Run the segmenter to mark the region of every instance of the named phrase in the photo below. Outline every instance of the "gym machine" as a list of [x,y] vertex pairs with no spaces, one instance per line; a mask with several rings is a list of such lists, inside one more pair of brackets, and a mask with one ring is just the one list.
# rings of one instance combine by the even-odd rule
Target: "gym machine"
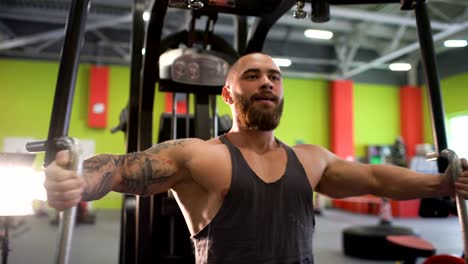
[[[145,0],[134,0],[131,60],[130,95],[128,114],[127,141],[127,153],[146,149],[152,146],[152,116],[156,83],[161,90],[168,89],[174,92],[191,92],[192,88],[209,87],[195,100],[200,116],[200,123],[204,122],[201,116],[209,117],[209,95],[219,93],[219,87],[202,82],[196,84],[183,82],[183,78],[177,78],[175,68],[170,69],[171,75],[163,75],[160,59],[164,52],[177,47],[182,43],[189,47],[172,62],[194,62],[203,63],[204,58],[208,62],[218,58],[221,64],[232,62],[228,59],[216,53],[216,49],[232,58],[244,54],[262,50],[268,32],[275,22],[295,5],[297,10],[292,15],[298,19],[307,17],[303,7],[310,1],[312,7],[311,21],[316,22],[327,22],[330,17],[330,5],[399,3],[402,10],[415,10],[418,32],[430,103],[437,153],[447,148],[447,143],[444,124],[444,116],[430,25],[425,0],[313,0],[307,1],[285,0],[234,0],[230,1],[216,0],[154,0],[151,5],[151,18],[146,26],[141,18],[145,9]],[[46,141],[28,144],[28,149],[33,151],[46,150],[45,166],[50,163],[58,150],[63,148],[72,149],[74,144],[67,136],[80,47],[83,40],[84,32],[89,4],[89,0],[72,0],[60,65],[48,137]],[[164,241],[158,241],[157,220],[154,213],[155,203],[154,197],[144,197],[125,195],[122,208],[122,219],[119,264],[139,263],[184,263],[182,259],[168,255],[166,259],[156,261],[154,249],[158,249]],[[205,15],[211,21],[204,33],[199,33],[192,26],[188,32],[182,32],[177,37],[162,39],[162,30],[166,13],[168,8],[190,9],[194,19]],[[226,13],[235,15],[235,36],[233,52],[227,52],[228,46],[217,42],[212,29],[218,13]],[[65,227],[60,244],[57,263],[66,263],[70,245],[74,217],[65,217],[61,225]],[[440,155],[437,159],[440,171],[444,171],[448,162]],[[257,19],[248,33],[247,16],[253,16]],[[466,217],[462,217],[463,210],[459,214],[464,230],[466,230]],[[202,37],[202,48],[192,47]],[[73,215],[73,209],[65,212],[66,216]],[[197,135],[205,139],[209,134]],[[144,47],[146,51],[144,56],[141,51]]]
[[[133,86],[137,79],[138,72],[142,70],[140,97],[151,101],[154,95],[151,91],[157,82],[161,91],[185,92],[193,92],[194,85],[185,82],[177,77],[177,62],[184,62],[183,56],[193,56],[187,60],[193,60],[200,52],[193,49],[182,51],[177,49],[177,45],[169,45],[171,36],[161,41],[161,34],[164,17],[168,8],[183,8],[192,10],[192,26],[193,19],[202,16],[208,16],[210,20],[216,21],[216,13],[228,13],[236,15],[236,26],[234,43],[235,49],[239,55],[256,51],[261,51],[268,31],[275,22],[292,7],[297,6],[292,16],[300,20],[308,16],[303,7],[309,2],[312,6],[311,21],[320,23],[328,21],[330,17],[330,5],[395,3],[399,3],[402,10],[414,10],[416,15],[421,50],[432,111],[431,111],[434,127],[434,135],[437,142],[435,151],[447,148],[441,97],[429,20],[426,8],[426,1],[420,0],[369,0],[357,1],[336,0],[296,1],[292,0],[274,1],[240,1],[164,0],[154,0],[151,10],[151,19],[147,28],[146,43],[139,42],[143,37],[136,37],[136,32],[142,33],[141,27],[133,26],[140,31],[134,31],[134,43],[140,45],[135,49],[132,58],[132,71],[136,71],[135,75],[135,82],[132,81],[132,90],[138,90],[137,86]],[[120,263],[148,263],[156,259],[148,245],[152,245],[153,249],[159,249],[162,244],[151,244],[152,238],[158,237],[155,229],[157,225],[150,226],[156,219],[152,221],[148,216],[154,217],[153,203],[148,201],[140,200],[135,205],[135,210],[129,211],[124,208],[123,215],[132,215],[133,219],[127,222],[123,221],[123,229],[128,231],[122,233]],[[136,113],[138,104],[134,104],[135,125],[129,124],[136,129],[134,135],[140,136],[140,144],[135,150],[144,149],[152,145],[141,145],[142,141],[150,143],[146,137],[151,137],[150,132],[145,135],[136,132],[141,131],[147,132],[152,130],[142,127],[149,125],[150,118],[144,116],[150,113],[150,109],[142,106],[151,104],[140,101],[140,112]],[[190,48],[195,38],[204,38],[207,34],[197,37],[199,33],[191,27],[190,31],[177,33],[171,37],[178,39],[189,39],[184,42]],[[173,66],[169,71],[161,61],[166,49],[170,52],[178,52],[177,59],[168,64]],[[246,16],[256,16],[255,24],[247,36]],[[203,99],[195,100],[197,104],[201,104],[205,110],[203,116],[208,116],[207,107],[207,97]],[[440,156],[438,160],[439,170],[444,171],[448,163]],[[140,55],[140,50],[145,47],[146,53],[144,59]],[[170,262],[166,259],[156,263],[177,263],[174,257],[174,262]],[[210,85],[205,83],[206,91],[210,90]],[[135,117],[140,113],[139,124]],[[133,17],[140,17],[142,10]],[[130,107],[130,116],[132,116],[132,107]],[[170,50],[170,46],[178,51]],[[210,53],[205,51],[202,56]],[[152,74],[147,74],[150,68]],[[143,119],[147,123],[140,123]],[[209,38],[214,36],[208,33]],[[152,96],[143,95],[147,93]]]

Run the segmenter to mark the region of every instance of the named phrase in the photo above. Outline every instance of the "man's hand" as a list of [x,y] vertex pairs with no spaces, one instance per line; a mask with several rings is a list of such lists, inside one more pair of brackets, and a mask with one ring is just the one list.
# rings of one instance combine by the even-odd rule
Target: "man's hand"
[[461,161],[463,171],[460,174],[458,179],[455,183],[455,188],[457,193],[461,195],[466,199],[468,199],[468,164],[467,160],[463,158]]
[[84,180],[77,175],[76,171],[69,170],[69,163],[70,159],[68,151],[64,150],[57,153],[56,156],[56,160],[51,163],[45,170],[45,179],[44,186],[47,192],[48,204],[52,207],[58,210],[64,210],[72,207],[76,205],[80,202],[84,188]]

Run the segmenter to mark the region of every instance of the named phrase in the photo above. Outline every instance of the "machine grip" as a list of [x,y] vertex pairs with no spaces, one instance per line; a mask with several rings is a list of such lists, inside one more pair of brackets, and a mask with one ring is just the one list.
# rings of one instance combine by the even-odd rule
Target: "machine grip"
[[[462,235],[464,246],[464,256],[465,262],[468,263],[468,213],[465,198],[464,200],[463,196],[457,193],[455,196],[458,213],[458,216],[461,227]],[[463,169],[460,160],[455,152],[449,149],[445,149],[441,152],[440,156],[446,158],[449,163],[449,167],[451,170],[451,179],[454,183],[458,178]]]

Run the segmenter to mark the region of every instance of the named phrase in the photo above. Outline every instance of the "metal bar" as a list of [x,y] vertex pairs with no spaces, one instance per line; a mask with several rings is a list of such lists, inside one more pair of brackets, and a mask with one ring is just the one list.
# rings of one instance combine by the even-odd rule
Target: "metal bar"
[[[351,19],[362,21],[374,22],[395,25],[403,25],[407,26],[416,27],[414,19],[409,18],[402,16],[383,14],[374,12],[370,12],[358,10],[352,10],[348,8],[332,7],[330,11],[332,17]],[[451,27],[452,25],[448,23],[438,22],[433,22],[432,28],[438,30],[445,30]]]
[[210,116],[209,99],[209,94],[195,94],[195,104],[194,106],[195,110],[194,117],[194,121],[195,137],[206,140],[210,139],[211,137],[209,116]]
[[10,252],[9,243],[9,228],[11,221],[11,220],[10,216],[5,216],[4,231],[4,233],[2,237],[0,237],[2,241],[2,249],[1,247],[2,253],[2,264],[7,264],[8,256],[9,250]]
[[281,16],[291,9],[294,5],[296,1],[283,0],[272,12],[264,16],[260,19],[257,19],[251,30],[250,37],[246,49],[244,53],[248,53],[252,52],[261,51],[263,47],[264,42],[268,33],[271,28]]
[[54,139],[68,135],[68,132],[74,93],[78,68],[80,49],[84,40],[84,32],[89,4],[89,0],[73,0],[71,4],[69,18],[67,24],[65,37],[61,57],[53,105],[48,134],[45,158],[45,166],[49,165],[55,158],[57,150],[54,143]]
[[186,93],[185,99],[186,101],[186,109],[185,126],[185,138],[189,138],[190,136],[190,93]]
[[[57,29],[59,30],[54,30],[36,34],[24,37],[21,37],[6,41],[0,43],[0,50],[4,50],[9,49],[20,47],[39,42],[64,37],[65,33],[63,29]],[[112,19],[90,23],[87,25],[84,31],[94,30],[100,28],[106,27],[113,26],[117,24],[131,22],[131,15],[123,15],[125,16],[117,17]],[[86,1],[89,2],[89,0]]]
[[214,138],[218,136],[218,116],[217,99],[216,101],[217,96],[215,95],[210,95],[211,114],[212,118],[212,123],[213,121],[212,128],[212,132],[213,130],[212,137]]
[[129,55],[129,53],[123,48],[117,45],[113,45],[112,40],[98,30],[94,30],[93,33],[94,34],[100,39],[104,41],[109,44],[112,49],[123,58],[127,58]]
[[175,92],[173,93],[172,94],[172,111],[171,122],[172,120],[171,127],[171,139],[175,140],[176,138],[177,140],[177,97]]
[[[48,137],[46,143],[46,150],[44,163],[46,166],[54,160],[58,147],[55,143],[55,139],[68,136],[68,132],[72,106],[78,68],[80,49],[82,45],[84,38],[86,20],[89,7],[89,0],[73,0],[71,4],[69,14],[59,68],[55,94],[49,129]],[[58,251],[56,257],[56,263],[61,264],[68,263],[74,223],[76,216],[76,207],[63,211],[63,217],[60,222],[60,237]]]
[[[139,151],[138,144],[140,112],[139,109],[141,94],[141,73],[143,56],[142,51],[144,44],[144,29],[142,17],[144,10],[144,0],[134,0],[133,10],[132,14],[134,18],[130,17],[130,21],[133,20],[131,56],[130,88],[129,95],[129,117],[127,129],[127,153]],[[133,264],[137,263],[138,255],[138,232],[139,226],[138,209],[138,197],[125,194],[123,200],[121,220],[122,224],[120,240],[120,247],[119,264]]]
[[367,4],[376,4],[395,3],[400,3],[400,1],[398,0],[328,0],[329,3],[333,5],[345,5],[360,4],[358,5]]
[[[64,264],[69,263],[69,259],[71,247],[73,232],[77,215],[77,205],[64,211],[60,212],[59,231],[60,240],[59,241],[59,250],[56,256],[56,264]],[[71,164],[69,169],[77,171],[78,175],[82,175],[81,166],[82,160],[81,162],[79,155],[79,146],[78,141],[68,137],[64,137],[57,141],[57,146],[61,148],[65,148],[69,150],[70,154],[70,164]]]
[[[352,70],[346,73],[345,78],[349,78],[353,76],[363,72],[375,66],[392,60],[416,50],[419,48],[419,42],[415,42],[405,47],[403,47],[394,52],[390,53],[386,55],[376,59],[366,64]],[[433,41],[441,40],[464,30],[468,28],[468,21],[464,22],[464,23],[453,26],[446,30],[436,34],[433,37]]]
[[234,42],[234,47],[239,54],[244,52],[244,51],[246,47],[248,30],[247,19],[245,16],[240,16],[238,15],[233,17],[234,19],[234,39],[233,44]]
[[58,38],[54,39],[51,39],[42,43],[35,47],[34,46],[33,52],[39,53],[43,50],[60,40],[62,38]]
[[387,52],[391,52],[395,50],[401,42],[402,38],[405,33],[407,29],[407,26],[401,25],[394,36],[393,40],[391,42],[385,49]]
[[0,20],[0,33],[3,33],[4,36],[5,34],[7,38],[10,38],[16,36],[16,34],[9,28],[11,27],[9,27],[2,22]]
[[[427,89],[430,102],[432,123],[435,148],[435,152],[439,152],[439,151],[447,148],[447,138],[445,128],[444,108],[441,96],[440,86],[436,58],[435,59],[434,45],[431,33],[431,26],[427,11],[425,1],[416,1],[415,11],[418,28],[418,32],[421,55],[421,60],[425,75]],[[440,172],[444,172],[448,164],[443,164],[442,159],[438,159],[439,169]]]
[[[143,150],[149,148],[153,145],[153,116],[154,108],[155,88],[158,77],[155,73],[159,73],[158,68],[160,50],[159,46],[161,41],[162,31],[164,20],[168,7],[168,0],[157,0],[152,2],[150,8],[151,12],[150,19],[146,26],[142,18],[144,10],[144,5],[145,1],[139,1],[142,6],[140,17],[134,17],[141,22],[140,29],[144,38],[142,44],[145,48],[145,54],[142,59],[140,74],[141,81],[140,86],[139,114],[138,137],[138,149]],[[155,253],[153,240],[154,234],[153,220],[154,214],[155,201],[155,196],[143,197],[139,196],[137,205],[138,207],[138,239],[137,237],[138,252],[137,263],[153,263],[155,258]]]
[[315,79],[335,80],[343,79],[344,78],[340,75],[336,74],[326,74],[320,73],[308,72],[286,71],[282,71],[282,76],[285,76],[295,78]]

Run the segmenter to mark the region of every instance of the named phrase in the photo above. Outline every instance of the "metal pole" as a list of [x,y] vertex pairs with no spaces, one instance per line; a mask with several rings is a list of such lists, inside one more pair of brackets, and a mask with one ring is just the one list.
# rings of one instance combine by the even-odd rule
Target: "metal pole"
[[[145,10],[145,0],[134,0],[133,3],[132,15],[133,19],[132,25],[131,46],[131,64],[129,98],[129,113],[127,129],[127,147],[126,152],[130,153],[138,151],[140,113],[139,109],[141,93],[141,74],[143,57],[142,50],[144,46],[144,40],[145,32],[144,23],[142,16]],[[139,200],[138,196],[128,194],[124,194],[122,206],[119,260],[119,264],[131,264],[138,263],[139,246]]]
[[[57,254],[55,263],[60,264],[67,264],[69,261],[73,231],[75,224],[76,217],[77,211],[77,205],[64,211],[60,213],[59,230],[60,237],[59,244],[59,249]],[[68,137],[64,137],[57,141],[57,146],[62,149],[68,149],[70,153],[70,170],[77,171],[78,175],[82,175],[82,162],[80,159],[79,145],[77,140]]]
[[54,144],[54,139],[68,135],[68,132],[76,80],[76,76],[78,69],[80,51],[84,40],[85,27],[89,5],[89,0],[72,0],[66,28],[66,32],[61,56],[53,106],[50,122],[49,131],[46,145],[45,164],[46,166],[54,160],[57,150]]
[[211,112],[213,124],[212,130],[213,132],[212,137],[214,138],[218,136],[218,111],[217,106],[216,95],[210,95],[211,102],[211,106],[212,114]]
[[367,4],[376,4],[395,3],[400,3],[400,0],[328,0],[327,2],[332,5],[353,5],[360,4],[358,5]]
[[[55,158],[57,151],[63,147],[63,144],[57,144],[56,140],[60,138],[67,138],[76,81],[76,75],[78,70],[80,50],[84,39],[86,19],[89,8],[89,0],[74,0],[71,2],[68,20],[66,26],[66,32],[61,57],[51,117],[49,128],[47,141],[39,143],[44,145],[36,150],[46,150],[44,165],[49,165]],[[74,225],[76,214],[76,206],[61,213],[59,232],[60,236],[56,261],[57,264],[64,264],[68,263],[69,258]],[[76,170],[78,165],[76,161],[77,157],[74,157],[75,168],[70,168]],[[39,144],[31,144],[37,147]],[[72,142],[74,141],[68,138]]]
[[190,93],[186,93],[186,110],[185,127],[185,138],[189,138],[190,136]]
[[9,248],[9,230],[10,220],[10,216],[5,216],[5,222],[4,233],[2,241],[2,264],[7,264],[8,254],[10,249]]
[[[177,139],[177,121],[178,117],[177,112],[177,93],[174,92],[172,95],[172,119],[171,132],[171,136],[173,140]],[[171,215],[169,221],[169,254],[170,256],[174,256],[174,252],[175,246],[174,242],[175,238],[174,239],[175,231],[175,219],[173,215]],[[173,194],[171,190],[169,190],[168,193],[168,197],[172,199],[175,199]]]
[[[421,60],[425,75],[426,84],[426,88],[428,92],[429,99],[429,104],[432,110],[431,112],[433,131],[435,150],[438,154],[439,151],[447,148],[447,138],[445,128],[444,109],[441,96],[440,85],[434,49],[434,45],[431,32],[431,26],[426,7],[425,1],[418,0],[416,2],[415,11],[418,33],[421,55]],[[443,159],[438,159],[439,172],[444,172],[447,167],[447,162]]]

